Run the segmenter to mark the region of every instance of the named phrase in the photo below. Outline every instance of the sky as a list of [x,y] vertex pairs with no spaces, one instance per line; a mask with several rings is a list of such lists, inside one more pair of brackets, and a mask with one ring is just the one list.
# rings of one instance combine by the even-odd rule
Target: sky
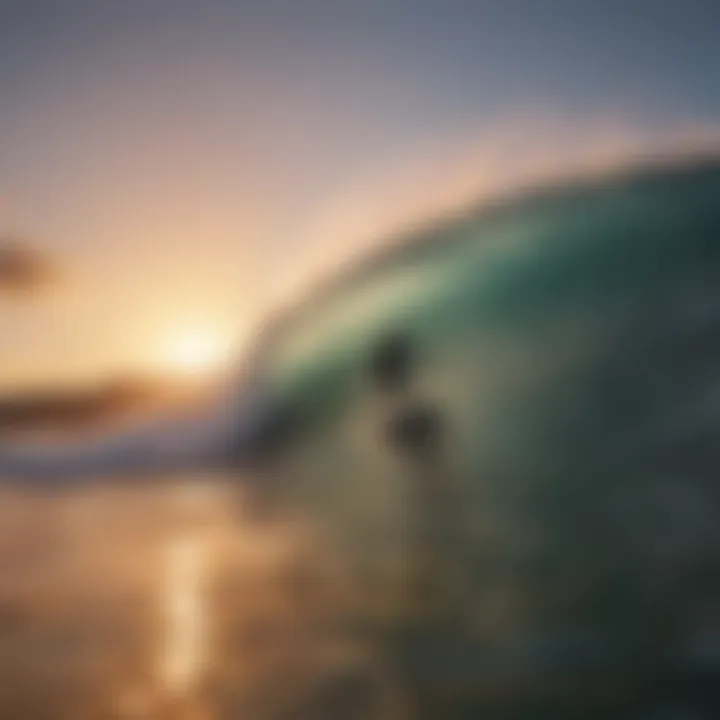
[[62,267],[63,282],[24,298],[0,296],[0,387],[67,382],[161,369],[238,350],[268,307],[314,265],[343,255],[363,228],[369,234],[400,214],[422,214],[438,197],[472,192],[496,182],[511,167],[592,149],[619,154],[638,144],[710,136],[720,127],[720,5],[712,0],[257,0],[0,0],[0,237],[21,238],[44,260]]

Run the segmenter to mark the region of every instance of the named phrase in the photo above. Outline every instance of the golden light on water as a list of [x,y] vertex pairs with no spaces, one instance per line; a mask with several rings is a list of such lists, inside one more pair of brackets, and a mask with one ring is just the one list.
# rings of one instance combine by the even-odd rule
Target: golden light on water
[[207,553],[205,539],[196,535],[182,535],[171,540],[167,548],[166,563],[166,578],[164,598],[164,616],[166,624],[161,661],[161,675],[165,688],[172,694],[189,694],[199,679],[206,657],[206,640],[205,611],[203,604],[203,584]]

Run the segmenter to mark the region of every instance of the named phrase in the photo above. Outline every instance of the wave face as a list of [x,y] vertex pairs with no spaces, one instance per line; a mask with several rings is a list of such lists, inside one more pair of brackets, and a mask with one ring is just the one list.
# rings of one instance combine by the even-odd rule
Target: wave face
[[[428,229],[421,237],[366,264],[322,290],[287,323],[269,356],[269,376],[278,394],[293,398],[307,431],[281,468],[283,486],[320,521],[337,553],[356,567],[364,588],[402,586],[409,615],[426,605],[425,591],[411,585],[415,571],[439,587],[455,631],[429,631],[434,619],[408,631],[418,672],[417,688],[437,684],[467,691],[468,712],[535,713],[543,707],[555,717],[624,716],[634,706],[651,715],[665,707],[707,713],[720,707],[707,679],[720,675],[720,615],[718,493],[720,406],[720,164],[707,162],[645,171],[545,191]],[[403,337],[411,368],[402,388],[379,388],[370,376],[372,361],[388,334]],[[387,434],[392,422],[429,412],[437,441],[421,440],[408,450]]]

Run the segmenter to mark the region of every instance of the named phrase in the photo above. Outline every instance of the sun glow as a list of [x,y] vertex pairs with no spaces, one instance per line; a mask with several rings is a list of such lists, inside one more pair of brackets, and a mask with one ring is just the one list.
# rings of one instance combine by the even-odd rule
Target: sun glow
[[197,329],[177,333],[166,342],[164,355],[166,364],[175,371],[186,374],[205,374],[217,369],[226,361],[229,354],[229,345],[225,338],[219,333],[208,330]]

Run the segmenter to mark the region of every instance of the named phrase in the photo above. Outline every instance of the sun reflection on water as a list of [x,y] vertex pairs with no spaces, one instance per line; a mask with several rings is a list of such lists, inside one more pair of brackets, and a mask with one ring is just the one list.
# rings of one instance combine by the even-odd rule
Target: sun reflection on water
[[199,535],[187,534],[175,537],[169,542],[166,552],[166,580],[163,601],[166,626],[161,663],[162,680],[166,689],[173,695],[189,695],[198,682],[206,659],[206,614],[203,605],[203,582],[206,565],[207,548],[205,539]]

